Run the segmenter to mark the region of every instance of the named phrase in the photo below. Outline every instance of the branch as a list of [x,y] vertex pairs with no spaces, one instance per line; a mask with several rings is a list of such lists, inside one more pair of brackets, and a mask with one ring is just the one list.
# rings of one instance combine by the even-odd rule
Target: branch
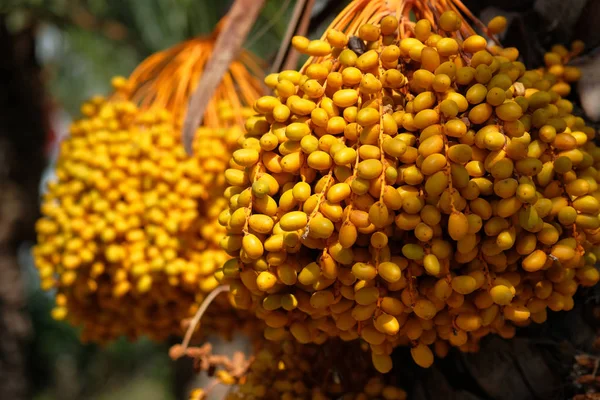
[[264,0],[236,0],[226,18],[226,22],[216,41],[214,50],[206,66],[205,71],[190,100],[183,127],[183,144],[188,154],[192,154],[192,145],[196,129],[202,122],[204,113],[208,104],[226,71],[231,63],[237,55],[257,16],[264,3]]
[[188,348],[190,342],[196,327],[209,306],[212,302],[220,293],[224,292],[228,292],[230,289],[229,285],[224,285],[216,288],[211,292],[206,297],[194,316],[189,325],[187,330],[183,341],[181,345],[184,351]]

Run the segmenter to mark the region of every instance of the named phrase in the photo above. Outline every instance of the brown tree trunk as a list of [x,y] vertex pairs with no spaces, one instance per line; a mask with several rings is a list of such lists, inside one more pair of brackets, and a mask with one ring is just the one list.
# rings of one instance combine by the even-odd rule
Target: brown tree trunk
[[0,15],[0,241],[0,399],[23,400],[30,398],[27,370],[27,353],[30,325],[25,306],[25,291],[22,271],[18,259],[18,251],[24,240],[35,240],[34,225],[38,210],[38,185],[44,162],[43,148],[46,131],[39,69],[35,61],[34,42],[34,27],[29,27],[17,33],[8,32],[4,16]]

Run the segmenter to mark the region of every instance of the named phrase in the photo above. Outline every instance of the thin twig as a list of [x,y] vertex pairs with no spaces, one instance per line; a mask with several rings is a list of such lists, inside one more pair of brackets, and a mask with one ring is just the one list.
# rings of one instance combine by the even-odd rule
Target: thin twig
[[298,54],[291,46],[292,37],[296,35],[305,35],[308,29],[311,11],[315,1],[313,0],[298,0],[295,6],[286,32],[282,40],[282,43],[271,68],[271,72],[277,72],[289,68],[290,65],[295,59],[297,62]]
[[[313,7],[315,3],[315,0],[309,0],[306,6],[303,14],[301,18],[295,34],[297,35],[306,36],[310,25],[311,16]],[[288,55],[285,59],[281,70],[295,69],[297,65],[300,53],[294,49],[289,49],[292,51],[288,51]]]
[[266,33],[283,17],[283,15],[287,10],[290,4],[289,4],[291,0],[283,0],[282,4],[270,20],[257,31],[253,36],[248,43],[246,43],[244,47],[247,49],[251,48],[253,45],[263,38]]
[[216,89],[229,66],[239,52],[264,3],[264,0],[236,0],[228,14],[225,24],[216,41],[213,53],[206,65],[205,71],[190,100],[183,127],[183,135],[182,140],[187,153],[191,154],[194,137],[197,127],[201,124],[205,110]]
[[187,349],[190,341],[197,325],[208,307],[212,302],[221,292],[227,292],[231,289],[229,285],[223,285],[216,288],[210,293],[206,297],[197,311],[190,323],[187,330],[183,341],[181,346],[182,354]]

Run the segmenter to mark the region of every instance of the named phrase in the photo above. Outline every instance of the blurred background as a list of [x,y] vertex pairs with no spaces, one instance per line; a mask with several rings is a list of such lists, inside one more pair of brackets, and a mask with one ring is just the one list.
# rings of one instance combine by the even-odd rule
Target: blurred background
[[[51,293],[41,292],[30,254],[35,239],[34,222],[38,215],[39,196],[48,178],[59,140],[67,131],[71,119],[79,117],[79,104],[94,94],[107,94],[112,76],[129,74],[140,61],[152,53],[194,36],[211,32],[232,1],[219,0],[0,0],[0,399],[22,400],[125,399],[165,400],[186,398],[185,388],[193,373],[189,363],[171,363],[167,353],[170,343],[156,344],[146,340],[134,343],[121,340],[104,348],[79,343],[77,329],[50,319],[49,312],[53,305]],[[502,43],[519,48],[524,62],[530,67],[540,65],[544,52],[553,44],[583,39],[588,47],[586,55],[577,61],[584,69],[585,79],[574,96],[582,106],[581,114],[592,120],[600,118],[600,66],[598,60],[600,0],[473,0],[465,2],[484,22],[501,13],[511,21]],[[278,49],[296,0],[268,0],[244,47],[261,57],[268,67]],[[312,12],[309,33],[315,38],[348,1],[317,0]],[[455,370],[455,364],[442,363],[423,380],[424,386],[433,379],[442,387],[452,373],[476,374],[482,359],[464,361],[464,370]],[[557,337],[570,337],[573,343],[592,343],[594,328],[575,328],[586,311],[558,322],[566,327]],[[499,351],[532,355],[517,341],[510,345],[494,342],[490,345]],[[507,398],[490,396],[494,388],[481,387],[482,398]]]

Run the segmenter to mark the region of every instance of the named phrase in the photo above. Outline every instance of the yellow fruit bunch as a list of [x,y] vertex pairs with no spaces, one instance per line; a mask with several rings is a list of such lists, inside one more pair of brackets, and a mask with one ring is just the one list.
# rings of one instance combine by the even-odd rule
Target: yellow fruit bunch
[[552,47],[550,52],[546,53],[544,57],[545,68],[540,70],[553,85],[549,88],[563,97],[568,96],[571,92],[571,88],[570,84],[577,81],[581,78],[581,70],[577,67],[566,65],[571,58],[580,54],[584,49],[584,43],[578,40],[573,42],[570,51],[564,45],[556,45]]
[[[38,243],[33,252],[44,290],[56,289],[56,306],[51,313],[55,319],[65,319],[82,328],[82,341],[104,342],[124,334],[132,339],[144,334],[160,341],[172,334],[182,334],[181,322],[193,315],[206,294],[218,285],[213,274],[229,257],[217,244],[225,232],[216,219],[228,202],[223,196],[226,183],[223,175],[241,132],[240,124],[244,117],[253,114],[250,107],[260,94],[259,69],[251,56],[245,53],[231,66],[206,111],[203,126],[198,129],[194,144],[194,157],[187,156],[181,141],[181,122],[190,96],[214,47],[215,36],[188,41],[149,57],[127,78],[113,78],[114,93],[107,99],[95,97],[81,106],[82,118],[72,124],[67,138],[62,142],[55,172],[56,179],[50,183],[43,199],[42,218],[37,222]],[[205,317],[202,324],[224,333],[231,331],[236,321],[227,317],[231,307],[224,298],[215,311],[220,318]]]
[[[254,399],[277,400],[327,400],[331,399],[352,400],[403,400],[407,398],[406,392],[395,385],[389,379],[375,371],[370,362],[368,355],[356,342],[348,343],[333,341],[321,346],[300,344],[289,340],[278,343],[260,341],[253,360],[245,374],[238,379],[223,370],[217,370],[215,374],[220,383],[232,386],[225,400],[250,400]],[[210,389],[197,389],[191,393],[190,400],[203,400],[210,394]]]
[[[294,338],[301,343],[322,343],[332,336],[348,341],[359,338],[370,345],[373,364],[382,373],[392,369],[391,352],[395,346],[408,345],[417,364],[427,368],[434,360],[432,349],[442,357],[452,345],[464,351],[476,351],[479,339],[492,332],[510,338],[518,327],[545,321],[547,311],[571,310],[577,286],[594,286],[600,277],[594,265],[600,254],[600,174],[600,151],[593,142],[596,132],[572,113],[572,104],[560,95],[566,93],[562,83],[572,80],[575,71],[552,60],[550,70],[526,70],[514,48],[488,47],[488,41],[467,25],[460,12],[467,13],[459,1],[440,1],[426,6],[417,2],[355,0],[337,17],[319,41],[295,36],[293,46],[311,57],[300,71],[288,70],[267,76],[265,82],[275,92],[256,101],[254,108],[259,114],[246,121],[246,136],[225,175],[230,186],[225,193],[230,207],[218,217],[229,233],[220,244],[233,257],[216,274],[218,280],[231,286],[237,308],[252,309],[266,324],[265,337],[273,341]],[[494,35],[507,24],[502,17],[493,19],[485,30]],[[417,16],[416,23],[403,16],[411,13]]]

